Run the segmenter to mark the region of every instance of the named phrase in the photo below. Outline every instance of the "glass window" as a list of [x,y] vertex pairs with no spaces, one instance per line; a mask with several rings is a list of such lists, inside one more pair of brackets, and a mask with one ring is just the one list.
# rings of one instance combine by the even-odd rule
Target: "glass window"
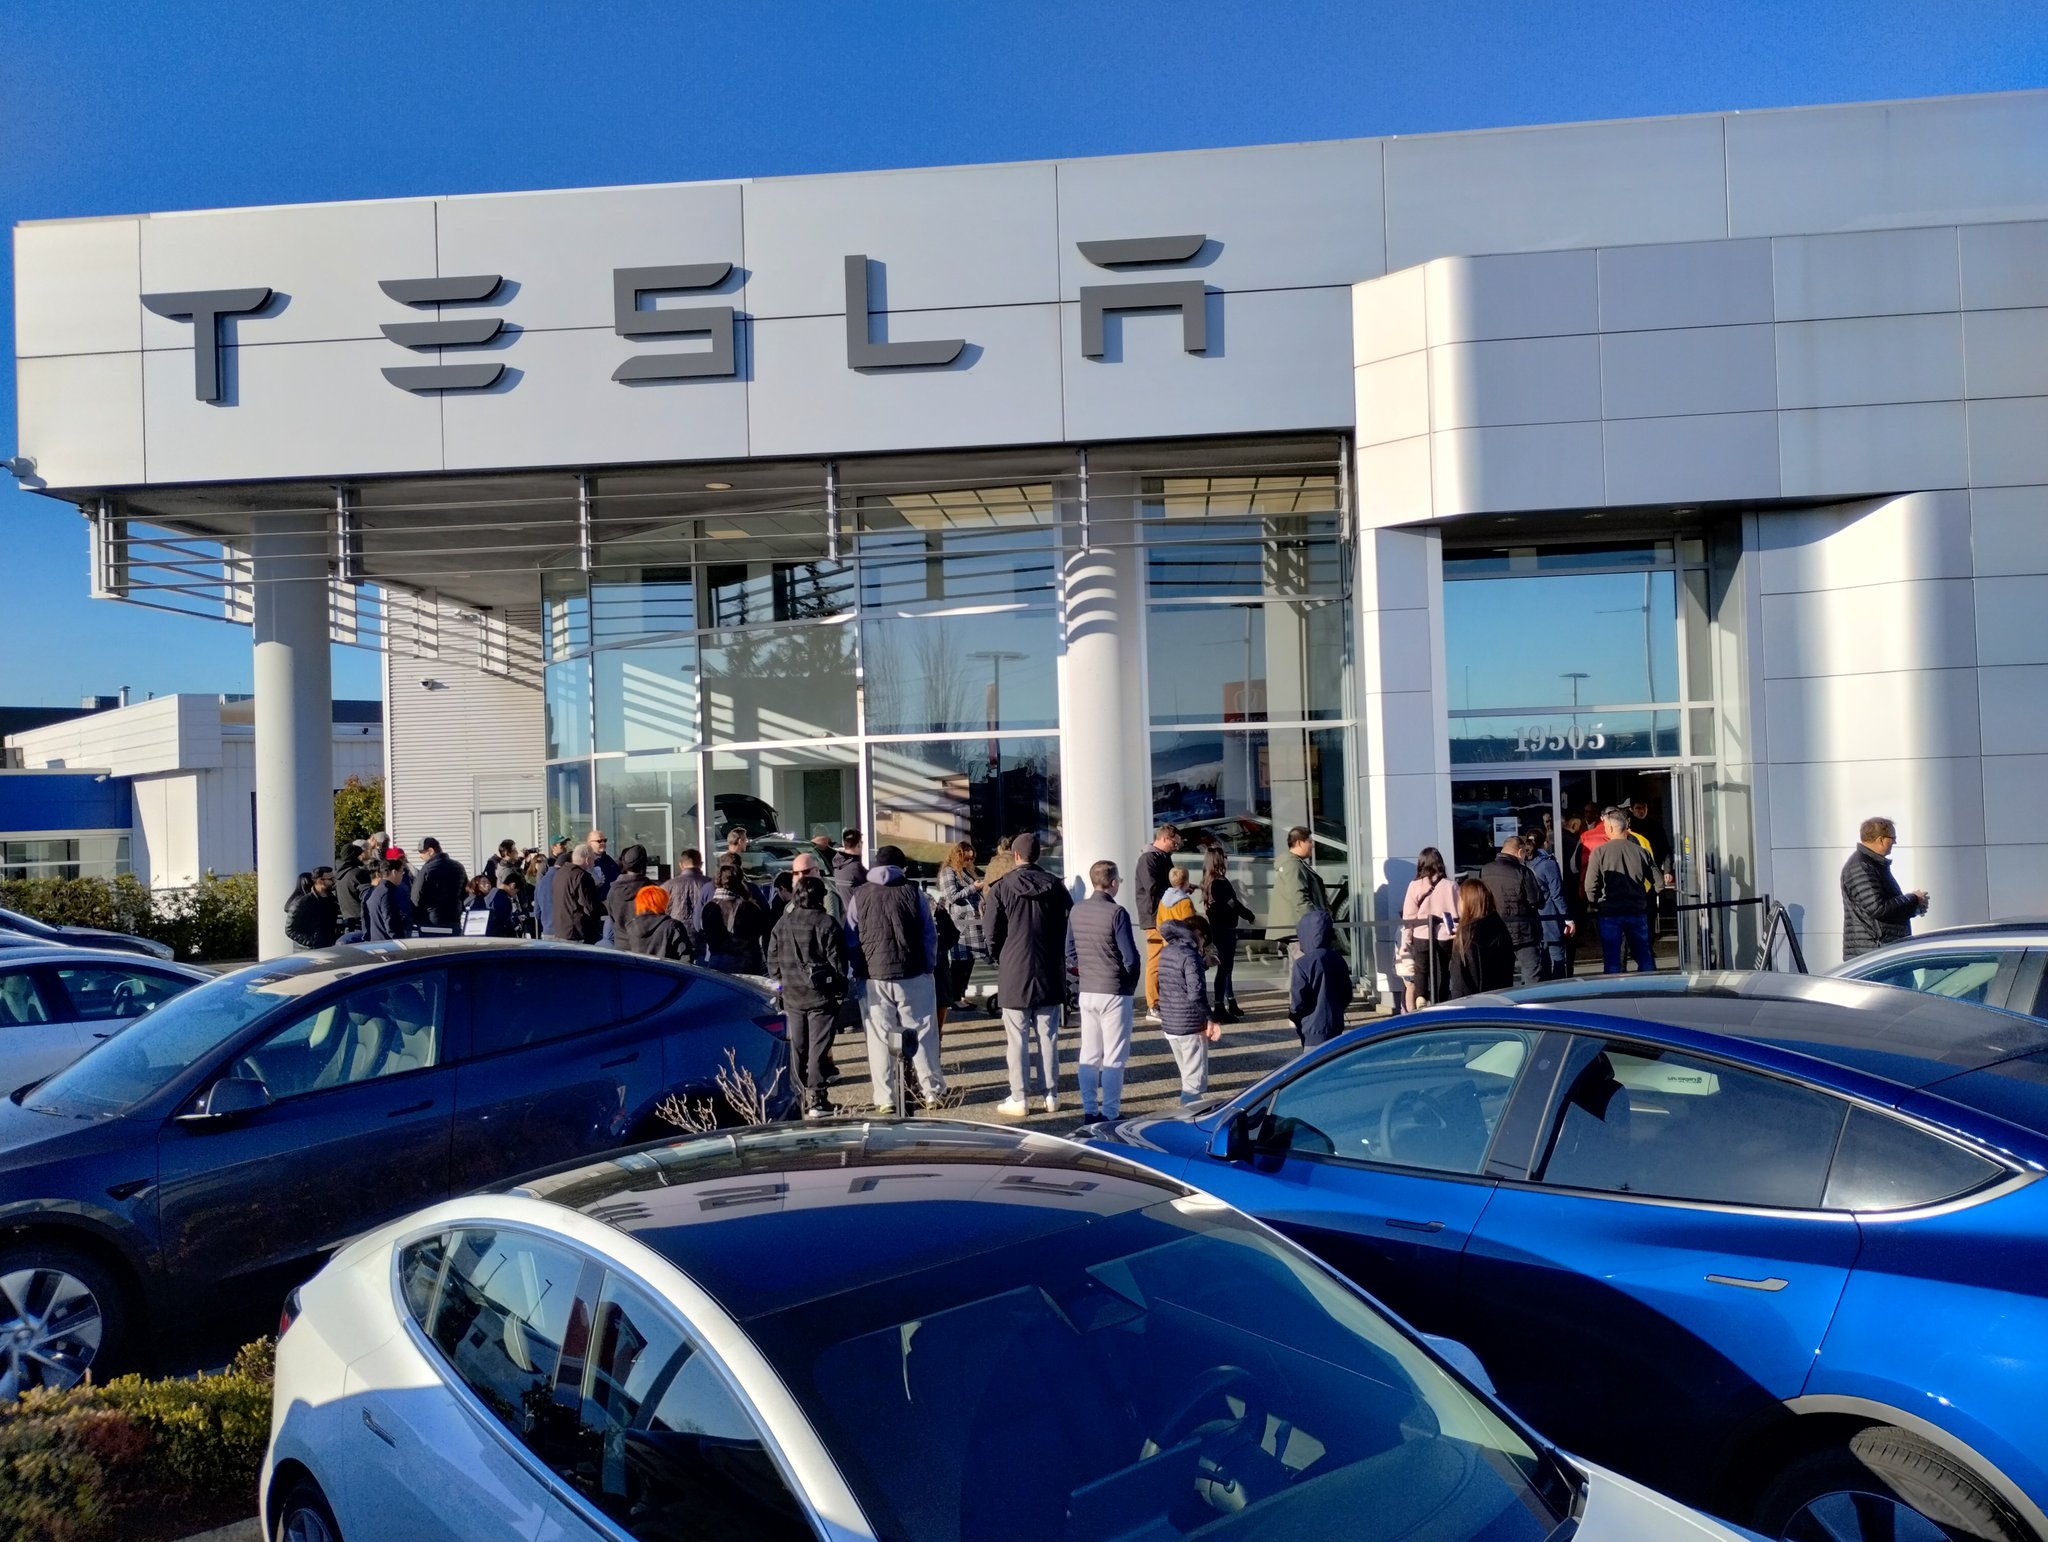
[[1988,1184],[2005,1171],[1999,1165],[1938,1136],[1858,1106],[1850,1110],[1829,1177],[1824,1204],[1826,1209],[1872,1212],[1912,1208],[1939,1203]]
[[1639,568],[1672,563],[1674,550],[1670,541],[1638,541],[1632,542],[1555,547],[1507,547],[1472,549],[1444,553],[1443,566],[1446,579],[1517,574],[1566,573],[1608,568]]
[[596,761],[597,826],[608,834],[614,853],[637,843],[646,849],[650,864],[667,876],[681,850],[699,845],[696,814],[698,757],[695,753],[609,756]]
[[1540,1181],[1552,1186],[1739,1205],[1794,1209],[1818,1209],[1846,1106],[1835,1098],[1787,1082],[1675,1052],[1608,1043],[1586,1046],[1592,1056],[1573,1079],[1562,1105]]
[[815,739],[855,733],[856,670],[853,626],[841,624],[707,634],[700,642],[706,739],[712,743]]
[[851,566],[843,562],[812,560],[800,562],[713,560],[703,565],[706,625],[721,628],[825,618],[842,614],[853,608],[854,577]]
[[401,1295],[410,1316],[424,1329],[431,1326],[447,1252],[447,1236],[437,1235],[414,1243],[401,1251],[398,1260],[398,1276]]
[[582,1262],[565,1248],[521,1232],[474,1229],[455,1232],[430,1335],[456,1375],[510,1431],[545,1456],[558,1449],[557,1415],[550,1394],[567,1339],[584,1337],[574,1309]]
[[578,761],[573,763],[546,767],[547,793],[548,840],[558,836],[568,836],[580,840],[583,834],[592,827],[594,812],[591,789],[591,769],[588,762]]
[[1049,608],[954,617],[872,618],[863,621],[862,640],[868,731],[872,734],[935,733],[997,729],[1045,729],[1059,726],[1056,663],[1060,643],[1057,614]]
[[1939,996],[1982,1004],[1987,1002],[2000,967],[2009,954],[1999,949],[1912,957],[1865,970],[1854,971],[1857,978]]
[[1241,881],[1240,896],[1262,918],[1270,911],[1276,836],[1299,824],[1313,832],[1312,862],[1331,894],[1333,911],[1343,916],[1352,872],[1346,806],[1345,729],[1271,729],[1240,731],[1229,730],[1160,732],[1152,736],[1153,823],[1174,822],[1181,830],[1183,850],[1175,860],[1199,872],[1201,848],[1213,840],[1232,858],[1232,877]]
[[616,970],[602,961],[523,958],[515,955],[494,957],[489,964],[469,967],[468,982],[471,995],[473,1055],[481,1057],[565,1037],[618,1021]]
[[1028,830],[1041,837],[1040,866],[1057,875],[1065,871],[1061,842],[1059,750],[1056,738],[991,738],[881,743],[871,748],[875,829],[868,835],[867,852],[889,843],[904,850],[912,877],[933,878],[946,851],[961,839],[973,840],[979,860],[986,861],[1000,840]]
[[607,1278],[595,1312],[576,1398],[579,1428],[561,1475],[583,1496],[633,1536],[651,1542],[718,1537],[809,1538],[813,1533],[753,1424],[704,1351],[695,1350],[665,1312],[614,1274]]
[[698,743],[696,651],[693,642],[681,642],[599,650],[593,657],[595,680],[595,747],[598,752],[685,749]]
[[1022,1244],[982,1251],[862,1293],[858,1300],[801,1306],[751,1323],[880,1535],[917,1542],[963,1539],[1346,1535],[1349,1517],[1389,1514],[1457,1519],[1404,1534],[1540,1542],[1556,1529],[1572,1496],[1556,1466],[1360,1297],[1300,1252],[1211,1201],[1195,1198],[1110,1216]]
[[1676,572],[1666,569],[1636,573],[1584,574],[1446,582],[1444,630],[1450,707],[1455,711],[1521,707],[1567,710],[1575,706],[1648,704],[1680,701],[1677,667]]
[[1016,486],[913,491],[858,499],[862,605],[874,609],[917,611],[932,608],[1053,600],[1056,502],[1049,483]]
[[31,971],[24,967],[0,972],[0,1026],[25,1026],[46,1024],[61,1020],[62,1014],[48,998]]
[[1487,1028],[1413,1034],[1364,1046],[1302,1074],[1275,1093],[1264,1114],[1258,1142],[1263,1146],[1292,1153],[1468,1174],[1480,1173],[1492,1138],[1527,1057],[1533,1033]]
[[1677,758],[1680,753],[1678,712],[1607,712],[1588,710],[1574,713],[1463,716],[1452,712],[1450,722],[1452,763],[1458,765],[1492,765],[1521,762],[1620,760],[1634,758]]
[[[859,749],[854,745],[792,746],[750,751],[715,751],[709,760],[713,803],[706,853],[722,850],[727,832],[737,825],[757,840],[747,857],[751,877],[770,870],[751,867],[756,862],[786,867],[792,851],[786,851],[778,865],[771,860],[777,844],[762,837],[783,837],[804,843],[820,832],[836,838],[846,825],[860,823],[854,816],[859,802]],[[693,825],[698,815],[693,804],[686,817]]]
[[70,1017],[75,1020],[100,1020],[139,1017],[193,986],[194,981],[144,970],[117,966],[84,966],[71,968],[59,967],[55,972],[70,1001]]
[[92,1118],[116,1114],[158,1090],[201,1059],[219,1052],[227,1042],[256,1020],[288,1003],[300,981],[294,973],[285,970],[248,981],[238,976],[200,984],[170,1000],[131,1027],[37,1086],[26,1102],[31,1109],[59,1115]]
[[433,1067],[440,1062],[447,980],[440,971],[427,971],[351,992],[270,1036],[235,1062],[230,1074],[255,1077],[279,1100]]
[[1328,720],[1344,716],[1345,608],[1341,603],[1270,602],[1234,605],[1153,606],[1147,620],[1148,684],[1153,724]]
[[588,648],[591,638],[588,578],[582,572],[553,570],[541,573],[545,656],[550,660],[558,660]]
[[545,708],[545,756],[551,760],[574,758],[587,755],[591,748],[591,665],[587,657],[579,657],[547,665],[543,676]]
[[691,567],[684,565],[603,568],[590,575],[590,639],[597,645],[694,629],[695,621],[694,590]]
[[1140,499],[1147,545],[1148,583],[1153,598],[1344,593],[1347,586],[1335,476],[1323,473],[1278,472],[1152,479]]

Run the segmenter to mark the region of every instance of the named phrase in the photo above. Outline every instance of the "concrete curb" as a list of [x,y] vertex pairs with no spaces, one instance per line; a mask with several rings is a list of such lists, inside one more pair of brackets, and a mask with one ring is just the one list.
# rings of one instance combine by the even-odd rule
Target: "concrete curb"
[[263,1529],[259,1519],[253,1517],[222,1527],[189,1536],[182,1542],[264,1542]]

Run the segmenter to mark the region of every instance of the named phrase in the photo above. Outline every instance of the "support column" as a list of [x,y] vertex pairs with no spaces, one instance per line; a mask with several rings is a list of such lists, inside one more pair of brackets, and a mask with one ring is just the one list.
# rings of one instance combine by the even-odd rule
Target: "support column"
[[1064,649],[1060,661],[1062,843],[1068,887],[1078,897],[1087,894],[1087,869],[1099,859],[1116,861],[1125,878],[1122,902],[1131,909],[1133,865],[1149,839],[1151,822],[1150,738],[1147,714],[1143,537],[1134,478],[1083,475],[1081,498],[1065,503],[1061,586]]
[[332,690],[328,616],[328,518],[323,511],[258,517],[250,548],[253,595],[255,798],[258,889],[258,952],[265,959],[290,953],[284,908],[300,872],[333,861]]

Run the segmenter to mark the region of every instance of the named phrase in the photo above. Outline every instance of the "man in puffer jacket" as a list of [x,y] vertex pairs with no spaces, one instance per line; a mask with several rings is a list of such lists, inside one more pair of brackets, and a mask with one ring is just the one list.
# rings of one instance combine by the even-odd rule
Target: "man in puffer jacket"
[[843,926],[825,911],[827,884],[814,874],[796,880],[793,900],[779,918],[767,942],[767,968],[780,982],[790,1041],[792,1066],[806,1119],[823,1118],[830,1112],[824,1067],[840,1008],[848,993],[848,957]]
[[1122,877],[1115,863],[1102,859],[1090,868],[1091,894],[1070,913],[1068,933],[1068,962],[1078,978],[1080,1045],[1078,1071],[1083,1120],[1119,1118],[1122,1085],[1129,1054],[1133,1017],[1133,995],[1142,980],[1143,969],[1128,912],[1116,900]]
[[1328,911],[1309,911],[1297,923],[1298,955],[1290,970],[1290,1017],[1305,1049],[1313,1049],[1344,1030],[1344,1012],[1354,989],[1348,962],[1334,944],[1334,927]]
[[[647,869],[648,857],[644,846],[636,844],[627,847],[619,856],[619,873],[604,893],[604,905],[610,925],[609,934],[615,947],[626,948],[624,933],[635,914],[635,898],[639,890],[648,885]],[[668,914],[666,905],[660,913]]]
[[1207,1089],[1209,1046],[1221,1038],[1222,1026],[1213,1019],[1208,998],[1203,949],[1206,942],[1206,925],[1199,916],[1183,920],[1168,920],[1160,929],[1165,944],[1159,958],[1159,1014],[1163,1030],[1181,1075],[1181,1103],[1189,1104],[1201,1098]]
[[1027,1114],[1033,1039],[1037,1042],[1045,1112],[1058,1111],[1057,1035],[1066,994],[1066,946],[1071,900],[1062,884],[1035,864],[1039,845],[1034,833],[1016,835],[1011,848],[1016,864],[988,890],[985,905],[989,946],[998,958],[998,988],[1008,1050],[1009,1097],[997,1106],[999,1112],[1013,1117]]
[[867,1046],[875,1111],[894,1112],[902,1069],[898,1053],[905,1032],[915,1034],[913,1058],[925,1104],[935,1108],[945,1091],[936,1024],[937,927],[931,908],[922,891],[906,882],[903,853],[894,845],[883,845],[853,895],[846,922],[857,974],[864,980]]
[[1926,912],[1929,896],[1923,891],[1903,891],[1891,871],[1890,855],[1896,844],[1896,828],[1891,819],[1876,817],[1864,821],[1859,832],[1859,843],[1842,870],[1840,882],[1844,917],[1842,956],[1844,961],[1911,935],[1911,919]]

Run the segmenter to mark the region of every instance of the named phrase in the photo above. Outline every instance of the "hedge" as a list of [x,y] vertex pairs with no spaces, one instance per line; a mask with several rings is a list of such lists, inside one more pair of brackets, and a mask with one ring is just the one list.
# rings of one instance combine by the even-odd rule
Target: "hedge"
[[131,873],[112,877],[0,879],[0,907],[53,924],[89,926],[151,938],[172,946],[178,957],[190,961],[216,961],[254,958],[257,950],[256,904],[257,882],[254,872],[220,877],[209,873],[191,888],[153,892]]
[[97,1542],[101,1539],[174,1534],[189,1521],[203,1526],[250,1512],[269,1434],[275,1342],[265,1339],[243,1349],[223,1373],[186,1379],[148,1380],[133,1375],[61,1391],[29,1391],[13,1406],[0,1406],[0,1542]]

